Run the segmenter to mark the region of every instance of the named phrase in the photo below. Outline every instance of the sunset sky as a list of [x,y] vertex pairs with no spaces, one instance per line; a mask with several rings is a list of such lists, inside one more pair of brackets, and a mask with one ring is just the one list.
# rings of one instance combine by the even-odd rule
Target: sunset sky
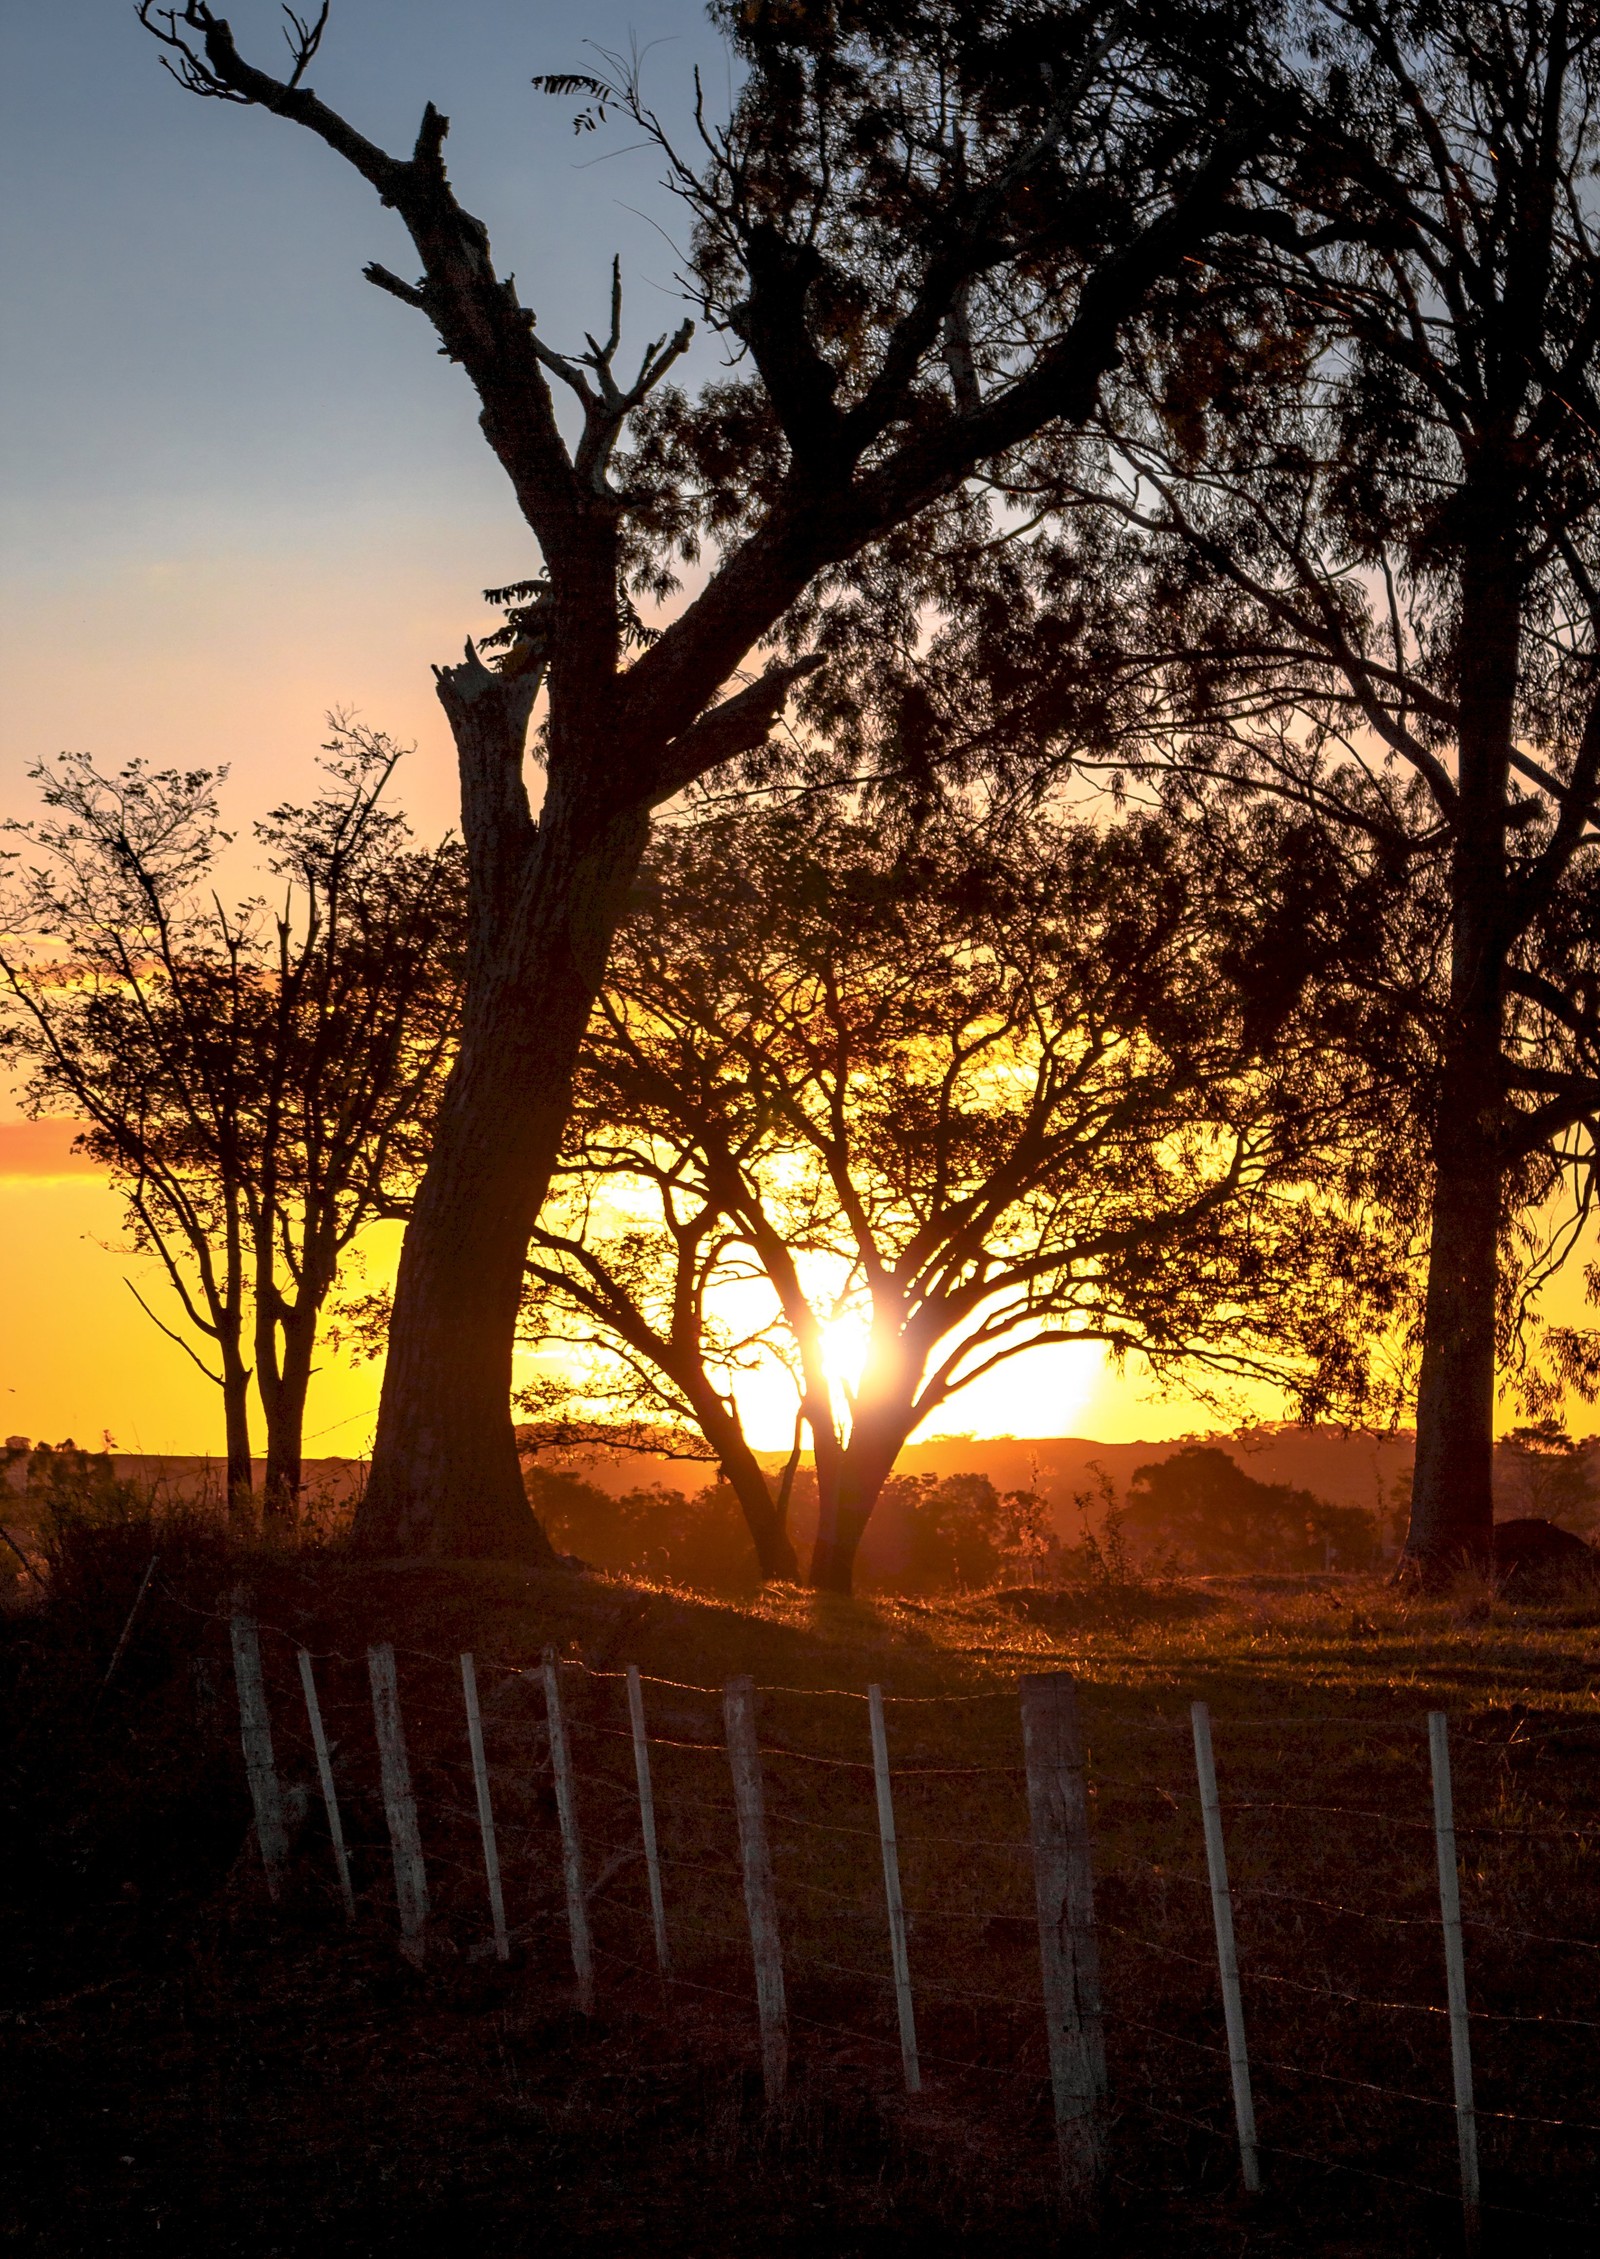
[[[360,279],[367,258],[412,271],[398,221],[322,146],[273,118],[183,96],[123,0],[0,0],[5,323],[0,342],[4,503],[0,818],[30,813],[29,765],[64,748],[192,766],[229,764],[224,809],[236,829],[309,779],[328,708],[346,708],[416,746],[403,793],[419,833],[432,837],[455,819],[450,743],[428,671],[486,622],[479,591],[534,569],[530,542],[479,432],[466,379],[437,356],[422,320]],[[575,344],[604,318],[610,256],[623,256],[629,338],[638,346],[681,319],[672,240],[682,214],[657,185],[658,161],[618,132],[575,138],[568,108],[529,89],[534,71],[585,67],[584,41],[645,48],[646,85],[666,118],[680,121],[697,63],[713,101],[729,70],[697,0],[592,0],[581,10],[537,0],[337,0],[313,84],[375,139],[405,146],[429,97],[451,116],[451,172],[553,343]],[[23,1123],[0,1093],[0,1423],[6,1431],[158,1451],[217,1448],[217,1393],[139,1310],[124,1281],[148,1272],[120,1251],[117,1200],[70,1152],[67,1130]],[[1086,1351],[1029,1359],[951,1408],[947,1426],[976,1432],[1165,1437],[1210,1421],[1192,1405],[1159,1402]],[[359,1451],[368,1439],[377,1376],[330,1363],[316,1382],[306,1428],[312,1452]],[[270,60],[278,45],[276,6],[233,0],[228,12],[245,51]],[[773,1404],[758,1419],[762,1442],[783,1440],[788,1423]],[[393,1235],[371,1246],[370,1280],[392,1267]],[[689,374],[716,368],[716,342],[700,342]]]

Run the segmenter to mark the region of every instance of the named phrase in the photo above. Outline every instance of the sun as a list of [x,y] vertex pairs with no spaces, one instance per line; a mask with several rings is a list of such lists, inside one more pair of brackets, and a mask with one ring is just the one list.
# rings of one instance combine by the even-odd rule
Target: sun
[[870,1317],[865,1314],[849,1314],[825,1321],[820,1328],[824,1369],[834,1398],[836,1411],[843,1412],[859,1384],[870,1341]]

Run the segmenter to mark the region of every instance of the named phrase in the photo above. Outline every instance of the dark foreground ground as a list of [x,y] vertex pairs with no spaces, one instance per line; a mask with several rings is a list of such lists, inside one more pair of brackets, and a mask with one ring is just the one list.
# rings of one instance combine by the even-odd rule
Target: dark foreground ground
[[[1452,1712],[1466,1897],[1484,2141],[1490,2253],[1600,2249],[1600,1609],[1580,1595],[1533,1605],[1471,1592],[1423,1608],[1355,1580],[1275,1581],[848,1606],[785,1593],[743,1609],[575,1572],[359,1568],[336,1555],[241,1559],[204,1533],[164,1534],[160,1578],[112,1688],[96,1693],[153,1538],[132,1527],[79,1546],[48,1605],[16,1606],[0,1622],[4,1754],[2,2248],[71,2258],[149,2252],[349,2259],[389,2253],[979,2254],[1085,2250],[1057,2217],[1011,1686],[1021,1669],[1073,1669],[1090,1729],[1116,2153],[1100,2251],[1109,2254],[1426,2255],[1460,2248],[1452,2126],[1421,1718],[1435,1704]],[[316,1651],[353,1842],[360,1919],[343,1924],[313,1801],[282,1908],[264,1898],[234,1724],[223,1597],[243,1572],[254,1587],[285,1778],[312,1778],[294,1702],[293,1644]],[[796,2042],[789,2101],[763,2107],[710,1689],[739,1669],[775,1690],[761,1710]],[[1187,1702],[1213,1704],[1235,1870],[1268,2190],[1252,2205],[1238,2193],[1187,1747]],[[905,2100],[884,1995],[858,1691],[872,1678],[900,1697],[961,1696],[893,1711],[929,2091]],[[363,1703],[365,1642],[395,1641],[436,1912],[420,1968],[399,1953]],[[600,1999],[589,2020],[574,2005],[535,1682],[514,1675],[550,1643],[568,1658],[594,1889]],[[653,1673],[662,1814],[681,1980],[668,1991],[643,1969],[638,1864],[629,1862],[617,1667]],[[487,1957],[454,1657],[478,1653],[506,1861],[512,1960]]]

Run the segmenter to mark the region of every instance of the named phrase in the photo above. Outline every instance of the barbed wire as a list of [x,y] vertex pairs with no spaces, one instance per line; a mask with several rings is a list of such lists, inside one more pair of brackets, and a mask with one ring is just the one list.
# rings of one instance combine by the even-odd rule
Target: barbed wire
[[[1283,2075],[1313,2079],[1371,2093],[1423,2107],[1455,2114],[1459,2107],[1453,2098],[1420,2094],[1331,2070],[1292,2063],[1261,2055],[1252,2049],[1250,2059],[1252,2071],[1271,2070]],[[1229,2057],[1229,2047],[1188,2034],[1179,2034],[1116,2010],[1102,2009],[1104,2019],[1225,2060]],[[1600,2135],[1600,2122],[1551,2118],[1524,2112],[1496,2110],[1474,2102],[1472,2115],[1476,2118]]]
[[[871,1988],[859,2005],[868,2024],[887,2011],[897,1983],[888,1952],[876,1967],[839,1957],[839,1947],[866,1949],[873,1930],[887,1943],[889,1920],[876,1876],[882,1828],[832,1815],[870,1812],[876,1764],[871,1758],[802,1747],[770,1729],[760,1740],[759,1757],[768,1774],[766,1812],[783,1915],[785,1957],[801,2002],[788,2010],[792,2025],[862,2048],[895,2052],[902,2042],[878,2030],[829,2021],[810,2012],[811,2005],[826,2005],[837,1986]],[[756,2020],[756,1988],[740,1992],[714,1980],[729,1954],[750,1971],[752,1942],[733,1914],[749,1872],[737,1858],[705,1855],[712,1841],[741,1841],[738,1810],[731,1796],[679,1793],[679,1784],[707,1785],[695,1762],[707,1757],[726,1764],[727,1746],[721,1738],[697,1738],[648,1726],[647,1751],[662,1761],[657,1787],[658,1821],[666,1820],[666,1836],[656,1849],[658,1871],[677,1883],[671,1892],[668,1924],[675,1956],[681,1948],[692,1966],[665,1976],[598,1937],[594,1956],[606,1967],[647,1978],[666,2004],[679,1994],[737,2008],[743,2021]],[[951,1926],[946,1939],[912,1954],[912,1985],[936,2035],[1011,2029],[1018,2016],[1038,2019],[1034,2048],[1044,2045],[1040,1994],[954,1981],[944,1972],[968,1950],[956,1925],[1012,1925],[995,1933],[998,1956],[991,1966],[1002,1980],[1018,1966],[1012,1956],[1035,1909],[996,1903],[1011,1879],[979,1859],[967,1858],[962,1891],[987,1875],[981,1904],[933,1903],[954,1863],[936,1853],[990,1854],[1011,1862],[1031,1862],[1034,1846],[1025,1838],[896,1827],[900,1853],[918,1887],[907,1896],[906,1917],[913,1938],[919,1924]],[[598,1690],[625,1681],[630,1673],[567,1655],[556,1659],[580,1684],[560,1709],[586,1763],[570,1765],[570,1777],[582,1799],[586,1904],[593,1904],[601,1928],[624,1944],[645,1934],[654,1916],[646,1912],[638,1876],[648,1854],[628,1824],[639,1794],[623,1755],[636,1741],[631,1727],[584,1711],[611,1706]],[[505,1858],[531,1871],[534,1908],[502,1933],[523,1941],[560,1932],[560,1853],[551,1795],[550,1727],[504,1689],[524,1684],[536,1698],[543,1693],[541,1656],[524,1663],[479,1656],[477,1668],[494,1691],[485,1697],[485,1727],[495,1745],[488,1775],[501,1784],[515,1779],[518,1796],[536,1798],[525,1812],[514,1795],[496,1825]],[[463,1736],[466,1724],[456,1696],[446,1701],[430,1678],[404,1688],[407,1710],[424,1724],[413,1760],[414,1788],[426,1804],[428,1869],[437,1873],[451,1919],[461,1919],[456,1895],[470,1882],[481,1908],[485,1881],[482,1861],[458,1855],[457,1842],[479,1824],[479,1813],[463,1788],[465,1757],[440,1755],[437,1745],[442,1723]],[[916,1813],[944,1817],[946,1788],[976,1792],[964,1807],[976,1817],[1003,1817],[1010,1807],[997,1789],[1018,1790],[1026,1776],[1021,1763],[935,1763],[941,1737],[919,1731],[911,1736],[917,1761],[891,1765],[890,1779]],[[1316,1908],[1336,1917],[1391,1925],[1398,1933],[1426,1930],[1438,1936],[1439,1914],[1396,1912],[1251,1880],[1248,1853],[1230,1895],[1240,1903]],[[1289,2053],[1251,2051],[1258,2072],[1286,2082],[1313,2081],[1448,2116],[1457,2107],[1447,2094],[1417,2092],[1334,2068],[1297,2062],[1291,2034]],[[1235,1821],[1256,1813],[1346,1820],[1430,1837],[1435,1825],[1420,1813],[1378,1811],[1369,1802],[1346,1805],[1284,1797],[1242,1795],[1223,1799],[1223,1812]],[[1258,1967],[1248,1952],[1239,1971],[1243,1982],[1381,2015],[1448,2016],[1446,2007],[1430,2001],[1367,1994]],[[1111,1772],[1098,1760],[1094,1735],[1089,1736],[1086,1772],[1092,1790],[1126,1790],[1166,1808],[1133,1816],[1140,1823],[1191,1825],[1200,1803],[1198,1788]],[[1600,1830],[1581,1822],[1552,1827],[1538,1811],[1538,1800],[1532,1801],[1535,1816],[1524,1821],[1456,1819],[1457,1836],[1492,1841],[1588,1845]],[[1182,1940],[1189,1913],[1180,1905],[1174,1909],[1178,1939],[1100,1916],[1099,1929],[1123,1945],[1217,1979],[1214,1954],[1187,1950]],[[1097,1888],[1116,1882],[1134,1891],[1171,1886],[1210,1894],[1211,1876],[1126,1853],[1099,1874]],[[1229,2051],[1210,2038],[1132,2013],[1119,2006],[1105,2009],[1106,2025],[1191,2052],[1220,2069]],[[1589,2033],[1600,2029],[1600,2020],[1533,2010],[1473,2009],[1476,2025]],[[1546,2116],[1531,2110],[1491,2110],[1480,2105],[1475,2114],[1486,2123],[1590,2138],[1600,2135],[1600,2123],[1578,2116]],[[1347,2171],[1442,2202],[1454,2201],[1448,2193],[1345,2161],[1263,2142],[1262,2150],[1322,2170]],[[1042,2089],[1043,2072],[918,2049],[922,2062],[957,2075],[1026,2082]],[[1590,1953],[1600,1952],[1600,1940],[1559,1937],[1471,1914],[1463,1925],[1482,1935]],[[335,1645],[315,1650],[280,1626],[265,1623],[258,1628],[281,1648],[310,1653],[314,1662],[365,1674],[368,1653]],[[1101,1740],[1112,1748],[1122,1735],[1189,1735],[1189,1718],[1137,1719],[1123,1713],[1096,1726]],[[1015,1688],[884,1699],[936,1713],[940,1706],[1016,1700]],[[1358,1752],[1349,1736],[1396,1731],[1396,1718],[1353,1720],[1340,1716],[1325,1721],[1346,1736],[1334,1754],[1339,1762]],[[366,1708],[360,1695],[330,1693],[327,1714],[341,1736],[357,1734]],[[760,1696],[867,1703],[866,1693],[838,1687],[759,1687]],[[1267,1727],[1324,1730],[1321,1720],[1236,1717],[1225,1712],[1213,1721],[1218,1733]],[[639,1672],[642,1687],[691,1694],[719,1707],[726,1689]],[[460,1659],[421,1648],[395,1646],[396,1656],[409,1667],[422,1665],[454,1677]],[[1129,2104],[1220,2140],[1228,2137],[1198,2120],[1129,2097]],[[1588,1723],[1543,1728],[1540,1745],[1589,1738]],[[1462,1734],[1461,1745],[1476,1754],[1500,1758],[1513,1743]],[[824,1851],[799,1872],[807,1840],[829,1840],[843,1846],[831,1869]],[[1152,1997],[1187,1997],[1187,1981],[1151,1979],[1145,1985]],[[700,1725],[692,1710],[663,1703],[663,1723]],[[1492,2209],[1566,2226],[1549,2215],[1496,2204]],[[1426,1794],[1426,1773],[1421,1764],[1406,1767],[1405,1792],[1414,1773],[1419,1794]],[[362,1857],[381,1859],[381,1834],[363,1840]],[[797,1795],[814,1805],[811,1813],[787,1810],[785,1801]],[[191,1613],[226,1626],[229,1615],[192,1607]],[[373,1885],[363,1896],[387,1903],[387,1890]],[[370,1816],[374,1793],[369,1785],[358,1790]],[[581,1692],[581,1681],[597,1688],[592,1704]],[[1201,2077],[1199,2071],[1178,2081],[1181,2092]],[[715,1918],[724,1905],[730,1911],[732,1927]],[[1384,1859],[1411,1858],[1397,1845]],[[1310,2102],[1296,2101],[1292,2108],[1304,2114]],[[1158,1926],[1168,1920],[1163,1900]],[[1126,1816],[1105,1823],[1115,1829]]]

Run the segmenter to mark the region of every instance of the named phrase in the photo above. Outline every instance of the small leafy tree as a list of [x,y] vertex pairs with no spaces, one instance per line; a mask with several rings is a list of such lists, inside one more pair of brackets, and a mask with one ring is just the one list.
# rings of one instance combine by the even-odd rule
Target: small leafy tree
[[36,769],[47,815],[9,828],[23,844],[6,895],[0,1054],[21,1076],[28,1105],[81,1120],[80,1147],[105,1166],[122,1195],[133,1245],[157,1258],[188,1328],[209,1345],[215,1364],[134,1294],[223,1392],[230,1500],[242,1512],[252,1493],[249,1390],[253,1373],[266,1419],[268,1513],[291,1514],[300,1485],[303,1416],[319,1320],[342,1261],[368,1223],[405,1214],[452,1049],[459,1000],[462,875],[458,847],[414,850],[403,818],[383,801],[401,751],[381,734],[341,722],[326,752],[324,789],[307,806],[281,805],[255,829],[283,898],[224,907],[213,880],[230,836],[220,828],[216,793],[225,771],[154,771],[139,762],[108,775],[82,754]]
[[[661,832],[592,1027],[555,1192],[532,1242],[527,1336],[545,1352],[598,1354],[600,1370],[575,1388],[599,1423],[647,1421],[700,1432],[741,1499],[765,1574],[795,1573],[780,1497],[744,1435],[735,1389],[740,1369],[768,1353],[787,1365],[813,1446],[820,1506],[811,1582],[846,1591],[866,1521],[907,1437],[968,1384],[1042,1344],[1095,1341],[1201,1386],[1271,1377],[1309,1413],[1372,1397],[1368,1336],[1398,1307],[1404,1269],[1362,1232],[1357,1203],[1384,1109],[1369,1085],[1330,1068],[1328,1029],[1369,1009],[1370,990],[1341,967],[1353,934],[1298,930],[1287,984],[1279,939],[1290,905],[1254,891],[1244,838],[1139,816],[1109,827],[1037,813],[1006,828],[948,814],[906,839],[828,794],[773,808],[724,810]],[[844,1326],[865,1342],[859,1378],[842,1378],[834,1352]]]
[[1031,1577],[1054,1550],[1045,1502],[1035,1490],[999,1491],[987,1475],[955,1473],[943,1478],[891,1478],[896,1486],[904,1483],[913,1493],[906,1518],[907,1558],[903,1574],[893,1582],[911,1589],[936,1590],[949,1587],[982,1588],[1009,1574]]
[[1499,1443],[1500,1458],[1511,1474],[1517,1513],[1554,1521],[1578,1535],[1591,1536],[1600,1524],[1600,1485],[1595,1464],[1594,1437],[1581,1441],[1570,1436],[1563,1421],[1550,1417],[1514,1428]]

